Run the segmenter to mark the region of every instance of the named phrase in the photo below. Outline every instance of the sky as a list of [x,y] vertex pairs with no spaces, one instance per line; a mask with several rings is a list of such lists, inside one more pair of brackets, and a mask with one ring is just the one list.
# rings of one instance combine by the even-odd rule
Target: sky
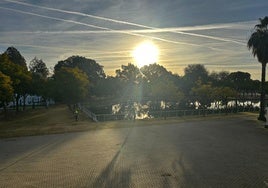
[[135,62],[132,53],[136,46],[145,41],[150,41],[159,49],[158,63],[173,73],[183,76],[185,67],[190,64],[204,64],[209,71],[226,71],[233,72],[237,71],[250,72],[252,79],[261,79],[261,65],[247,48],[247,42],[259,18],[268,17],[268,0],[161,0],[75,0],[71,1],[65,0],[0,0],[0,53],[2,53],[10,46],[17,48],[29,64],[32,59],[36,57],[43,60],[52,71],[58,61],[64,60],[73,55],[83,56],[94,60],[103,67],[106,75],[114,75],[116,69],[120,69],[121,65]]

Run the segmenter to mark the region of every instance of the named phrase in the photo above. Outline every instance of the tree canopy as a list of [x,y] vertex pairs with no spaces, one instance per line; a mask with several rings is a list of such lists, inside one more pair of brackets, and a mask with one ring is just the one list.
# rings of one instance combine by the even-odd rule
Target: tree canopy
[[155,63],[139,68],[135,65],[130,63],[122,66],[115,71],[115,76],[110,76],[106,77],[102,66],[94,60],[79,56],[72,56],[64,60],[57,63],[54,68],[54,73],[50,75],[45,62],[43,60],[36,57],[29,63],[29,71],[23,62],[25,62],[24,58],[14,47],[10,47],[6,52],[0,55],[0,76],[1,80],[0,85],[1,90],[0,97],[2,106],[8,102],[15,99],[18,104],[18,99],[31,94],[41,96],[45,99],[51,98],[58,102],[69,104],[73,104],[85,101],[101,100],[106,101],[110,105],[118,103],[126,103],[131,105],[150,102],[150,104],[159,105],[161,101],[167,103],[173,103],[184,109],[191,108],[190,104],[197,101],[205,108],[215,101],[226,104],[229,98],[234,98],[238,96],[242,93],[255,93],[260,92],[259,87],[261,83],[257,80],[252,80],[249,73],[239,71],[230,73],[225,71],[217,72],[209,72],[204,65],[198,64],[191,64],[185,67],[183,77],[169,71],[163,66]]
[[72,56],[66,59],[67,60],[60,61],[55,65],[54,70],[57,71],[63,67],[75,68],[76,67],[85,72],[88,77],[88,79],[91,81],[89,82],[95,83],[100,79],[105,78],[106,76],[103,69],[103,66],[99,65],[95,60],[90,59],[80,56]]
[[39,59],[36,57],[30,62],[29,67],[29,68],[32,73],[33,74],[40,77],[40,78],[45,79],[48,77],[49,73],[49,71],[46,65],[43,61],[42,59]]
[[12,102],[14,91],[12,87],[12,82],[9,76],[8,76],[4,74],[0,71],[0,100],[1,98],[0,102],[1,104],[0,106],[3,106],[6,111],[6,106],[11,100]]
[[67,104],[75,104],[80,102],[84,100],[88,95],[89,82],[86,74],[82,71],[76,67],[77,68],[73,68],[63,67],[62,68],[56,71],[53,77],[53,82],[52,80],[53,87],[53,91],[55,99],[61,102],[63,102]]
[[11,62],[12,62],[25,68],[26,70],[27,68],[26,61],[25,59],[15,47],[8,47],[6,51],[3,53],[7,55]]

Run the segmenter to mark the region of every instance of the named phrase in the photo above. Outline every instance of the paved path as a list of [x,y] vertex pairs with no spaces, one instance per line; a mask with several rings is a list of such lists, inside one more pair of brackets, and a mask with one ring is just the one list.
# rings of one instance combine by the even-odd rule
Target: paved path
[[240,117],[217,120],[189,122],[159,126],[149,126],[124,128],[102,129],[90,132],[54,135],[30,137],[0,140],[0,187],[94,187],[98,188],[105,187],[151,187],[155,188],[160,187],[209,187],[213,188],[218,187],[268,187],[268,131],[260,127],[252,118]]

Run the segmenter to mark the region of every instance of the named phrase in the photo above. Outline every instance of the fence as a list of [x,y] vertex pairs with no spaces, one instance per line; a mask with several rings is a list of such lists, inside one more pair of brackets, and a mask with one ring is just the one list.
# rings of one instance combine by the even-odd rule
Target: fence
[[[153,111],[149,112],[149,117],[152,118],[163,118],[174,117],[193,116],[201,116],[213,114],[226,114],[242,112],[256,112],[260,109],[259,108],[255,108],[251,107],[253,108],[238,108],[218,109],[205,109],[185,110],[171,110]],[[122,120],[126,119],[126,115],[124,114],[96,114],[96,117],[98,121],[107,121]]]
[[79,104],[78,105],[79,107],[83,112],[84,113],[91,119],[96,122],[98,122],[98,120],[95,114],[93,113],[85,107],[83,105]]

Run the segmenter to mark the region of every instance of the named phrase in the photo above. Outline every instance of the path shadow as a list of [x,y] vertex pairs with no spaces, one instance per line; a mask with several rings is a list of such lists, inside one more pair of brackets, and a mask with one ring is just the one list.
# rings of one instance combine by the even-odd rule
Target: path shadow
[[119,149],[113,158],[103,170],[91,185],[90,187],[106,188],[117,187],[115,188],[122,187],[130,187],[131,177],[131,172],[129,168],[127,169],[124,168],[124,166],[119,166],[118,164],[120,160],[120,155],[128,139],[132,129],[130,129],[124,141]]

